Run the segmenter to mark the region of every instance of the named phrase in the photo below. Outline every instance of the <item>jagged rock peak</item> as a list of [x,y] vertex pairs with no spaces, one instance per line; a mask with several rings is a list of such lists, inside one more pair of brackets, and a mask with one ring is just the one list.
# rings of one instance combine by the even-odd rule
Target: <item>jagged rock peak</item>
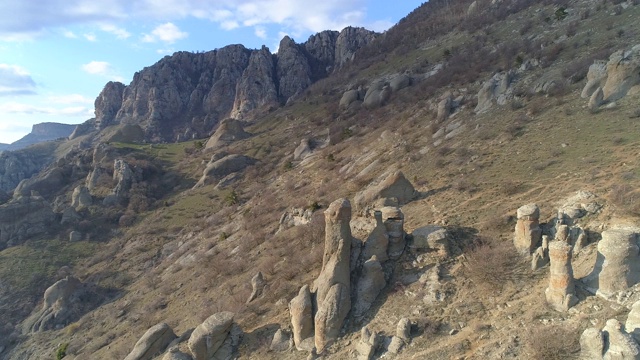
[[125,87],[125,85],[119,82],[110,81],[106,84],[101,92],[96,99],[94,104],[95,108],[95,116],[96,118],[95,123],[97,128],[101,129],[113,123],[118,112],[122,105],[122,98]]

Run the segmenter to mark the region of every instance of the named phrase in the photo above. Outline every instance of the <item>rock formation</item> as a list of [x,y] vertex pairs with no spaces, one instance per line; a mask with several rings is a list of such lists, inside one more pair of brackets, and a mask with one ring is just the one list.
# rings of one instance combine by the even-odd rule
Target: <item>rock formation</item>
[[398,259],[404,251],[406,244],[404,228],[404,215],[400,209],[396,207],[385,207],[381,209],[383,222],[387,230],[389,241],[387,252],[389,259],[394,260]]
[[549,239],[548,235],[542,235],[542,245],[536,249],[532,256],[531,267],[533,271],[539,269],[548,264],[550,260],[549,255]]
[[45,291],[43,305],[42,309],[29,317],[23,324],[23,333],[39,332],[47,330],[56,329],[65,326],[81,314],[77,314],[74,307],[80,302],[84,292],[83,284],[77,279],[73,277],[67,277],[56,282]]
[[88,207],[92,204],[92,197],[87,187],[82,185],[75,188],[72,194],[71,206],[77,210]]
[[415,199],[419,194],[408,179],[404,175],[401,171],[396,171],[391,173],[382,175],[380,179],[366,188],[355,196],[354,201],[359,208],[363,208],[367,205],[369,205],[378,200],[382,206],[401,206]]
[[640,359],[640,346],[631,335],[627,333],[621,323],[615,319],[609,319],[602,331],[595,328],[589,328],[584,331],[580,339],[581,351],[580,358],[587,360],[608,360],[612,359],[631,360],[636,360]]
[[566,311],[571,307],[577,303],[577,299],[575,295],[575,287],[571,259],[572,250],[570,245],[562,241],[552,241],[549,245],[550,271],[549,285],[545,292],[546,302],[557,311]]
[[507,100],[513,97],[512,93],[513,89],[511,85],[515,76],[515,72],[511,71],[500,73],[495,74],[492,78],[485,82],[478,93],[478,104],[474,110],[477,114],[485,112],[489,110],[495,101],[500,105],[506,104]]
[[604,100],[608,102],[614,101],[624,97],[633,86],[640,84],[640,45],[636,45],[629,49],[616,51],[611,55],[607,64],[607,79],[602,89],[604,94]]
[[357,101],[362,100],[364,99],[360,97],[360,93],[358,90],[352,89],[353,90],[348,90],[344,92],[338,105],[342,108],[347,108],[352,104],[356,102]]
[[363,259],[370,259],[375,256],[381,263],[388,259],[387,250],[389,242],[389,236],[387,233],[387,229],[382,219],[382,212],[376,209],[374,216],[376,223],[375,227],[367,238],[364,244],[363,254],[362,255]]
[[378,334],[372,331],[366,326],[362,328],[360,340],[356,344],[356,350],[358,354],[357,359],[360,360],[371,360],[379,345]]
[[534,204],[530,204],[520,207],[517,211],[517,221],[515,229],[514,245],[519,252],[523,254],[530,255],[538,246],[541,240],[542,231],[539,225],[539,220],[540,212],[538,206]]
[[615,228],[606,230],[602,232],[602,239],[598,242],[596,263],[592,272],[583,280],[590,291],[594,292],[606,298],[612,297],[615,293],[626,290],[640,281],[640,248],[637,242],[637,234],[632,230],[621,228]]
[[386,283],[383,269],[375,254],[363,264],[361,276],[358,280],[356,288],[356,301],[353,306],[353,316],[358,317],[362,316],[371,306],[378,296],[380,292],[386,285]]
[[248,303],[254,300],[258,297],[261,296],[266,285],[266,281],[264,279],[262,272],[258,272],[251,280],[252,292],[249,297],[247,301],[247,303]]
[[33,236],[46,233],[55,219],[55,215],[52,210],[51,205],[39,195],[35,194],[30,196],[22,196],[6,203],[0,206],[0,249],[22,243],[27,239]]
[[6,146],[3,150],[13,151],[25,148],[35,144],[59,139],[66,138],[74,131],[76,125],[65,124],[49,122],[45,123],[33,124],[31,132],[20,139]]
[[94,104],[95,108],[95,125],[97,129],[102,129],[112,124],[115,120],[116,116],[122,105],[123,97],[123,93],[125,89],[125,85],[119,82],[109,81],[104,87],[96,99]]
[[0,155],[0,189],[6,192],[10,192],[14,190],[17,185],[23,180],[29,178],[40,171],[54,159],[50,156],[25,150],[18,151],[3,151]]
[[379,107],[385,104],[389,99],[392,93],[391,87],[383,80],[377,80],[370,85],[364,97],[363,105],[369,108],[374,108]]
[[278,329],[274,335],[271,342],[270,347],[269,347],[271,351],[283,352],[289,350],[291,347],[291,341],[290,334],[282,329]]
[[237,88],[231,117],[240,119],[256,110],[266,110],[278,106],[278,90],[276,87],[276,71],[274,64],[273,56],[267,47],[263,46],[260,50],[253,51],[249,58],[248,64],[237,84]]
[[212,315],[196,328],[191,335],[188,341],[188,346],[193,356],[194,360],[207,360],[216,359],[217,354],[227,339],[230,334],[233,323],[234,314],[230,312],[221,312]]
[[133,349],[124,360],[152,360],[155,356],[164,352],[168,345],[177,337],[169,325],[165,323],[160,323],[150,328],[138,341],[135,345]]
[[442,257],[448,257],[450,253],[449,235],[446,229],[440,226],[433,226],[426,226],[415,229],[412,233],[413,241],[411,245],[412,248],[424,250],[428,249],[436,251]]
[[630,311],[627,316],[625,324],[625,329],[629,334],[633,336],[634,340],[640,344],[640,301],[636,301],[632,306]]
[[607,77],[606,72],[606,61],[596,61],[588,68],[587,78],[587,82],[581,93],[581,98],[590,98],[595,91],[603,86],[605,82]]
[[300,290],[298,295],[290,301],[289,305],[294,343],[298,350],[303,350],[310,351],[314,348],[313,338],[314,334],[313,313],[313,309],[310,290],[308,285],[304,285]]
[[214,134],[210,137],[205,146],[206,149],[216,149],[230,144],[230,143],[250,137],[251,135],[245,131],[242,122],[231,118],[229,118],[222,121],[219,125]]
[[335,67],[338,68],[347,63],[354,60],[356,51],[375,40],[378,35],[375,32],[367,30],[363,28],[353,27],[346,27],[341,31],[336,40],[335,49]]
[[399,354],[406,345],[408,345],[411,339],[410,335],[411,331],[411,324],[410,320],[406,318],[402,318],[399,322],[396,329],[396,334],[391,339],[388,349],[389,353],[394,354]]
[[601,87],[598,87],[592,94],[590,98],[587,106],[590,111],[595,112],[602,104],[604,100],[604,93]]
[[351,233],[350,225],[351,213],[351,206],[348,199],[339,199],[331,203],[325,212],[325,241],[322,270],[314,284],[318,309],[314,319],[316,351],[321,354],[327,345],[336,339],[344,321],[351,308],[350,289],[350,269]]
[[276,69],[277,76],[279,80],[279,86],[278,90],[282,102],[285,103],[291,98],[299,94],[312,83],[311,76],[311,69],[308,61],[303,52],[303,47],[295,43],[289,36],[285,36],[280,42],[278,52],[278,59]]
[[215,154],[207,165],[200,180],[198,182],[194,187],[195,188],[204,186],[215,182],[232,173],[241,171],[250,165],[254,164],[255,160],[247,156],[236,154],[231,154],[218,159]]

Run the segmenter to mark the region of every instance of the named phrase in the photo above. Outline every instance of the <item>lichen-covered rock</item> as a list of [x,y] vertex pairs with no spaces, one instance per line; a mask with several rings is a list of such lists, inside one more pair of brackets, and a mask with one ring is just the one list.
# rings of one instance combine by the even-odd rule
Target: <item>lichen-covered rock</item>
[[133,349],[124,360],[151,360],[157,355],[163,352],[170,343],[177,337],[169,325],[165,323],[160,323],[150,328],[138,341],[135,345]]

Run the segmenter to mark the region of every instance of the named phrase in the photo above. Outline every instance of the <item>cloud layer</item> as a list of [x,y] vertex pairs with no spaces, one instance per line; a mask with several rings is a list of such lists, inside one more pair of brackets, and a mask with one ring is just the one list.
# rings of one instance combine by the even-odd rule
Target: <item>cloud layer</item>
[[28,95],[36,93],[36,84],[28,72],[24,69],[18,66],[5,64],[0,64],[0,96],[21,95]]

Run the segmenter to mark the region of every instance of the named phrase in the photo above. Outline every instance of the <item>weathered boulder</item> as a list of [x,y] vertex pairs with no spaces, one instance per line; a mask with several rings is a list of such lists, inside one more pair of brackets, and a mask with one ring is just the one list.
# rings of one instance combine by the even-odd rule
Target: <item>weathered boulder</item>
[[345,319],[351,308],[350,289],[350,259],[352,238],[350,226],[351,214],[351,205],[348,199],[338,199],[330,204],[325,212],[325,241],[322,271],[314,283],[318,308],[314,319],[315,335],[315,345],[318,353],[322,353],[327,345],[336,339]]
[[391,89],[394,93],[402,89],[409,87],[411,84],[411,80],[412,80],[410,76],[406,74],[400,74],[395,76],[389,81],[389,85]]
[[396,332],[396,336],[398,337],[407,343],[411,340],[411,321],[407,318],[402,318],[397,325]]
[[549,237],[546,235],[542,235],[542,246],[538,247],[532,255],[531,267],[533,271],[538,270],[550,262],[549,255]]
[[72,242],[77,242],[82,240],[83,238],[83,234],[79,231],[71,231],[69,235],[69,241]]
[[347,108],[353,103],[359,100],[360,100],[358,90],[353,89],[345,92],[343,94],[339,103],[340,108]]
[[175,347],[171,347],[162,358],[162,360],[193,360],[193,358],[189,354],[182,352],[177,348]]
[[450,256],[449,235],[446,229],[440,226],[434,225],[426,226],[415,229],[412,233],[413,241],[410,247],[417,249],[428,249],[437,251],[440,256],[445,257]]
[[640,84],[640,45],[636,45],[629,49],[616,51],[611,55],[607,64],[607,79],[602,89],[604,94],[604,100],[608,102],[614,101],[624,97],[633,86]]
[[436,120],[439,122],[446,120],[449,116],[451,111],[452,105],[452,100],[450,96],[447,96],[442,100],[438,103]]
[[365,325],[361,330],[361,335],[360,339],[356,344],[356,350],[358,354],[357,359],[360,360],[371,360],[379,345],[379,340],[377,333],[373,332]]
[[88,188],[84,185],[80,185],[75,188],[72,194],[71,206],[77,210],[85,208],[92,205],[93,200]]
[[500,105],[506,104],[507,100],[513,97],[513,88],[511,85],[515,76],[515,71],[506,71],[508,72],[497,73],[490,79],[484,83],[477,96],[478,100],[477,107],[473,110],[478,114],[488,111],[493,105],[495,100]]
[[580,359],[589,360],[602,360],[605,350],[605,340],[601,331],[596,328],[587,328],[582,334],[579,341],[581,350],[580,355]]
[[297,226],[304,225],[309,223],[314,212],[311,208],[290,208],[283,213],[280,218],[279,223],[279,227],[278,232],[292,227]]
[[530,204],[520,207],[517,211],[517,222],[515,228],[514,245],[519,252],[523,254],[530,255],[537,248],[541,241],[542,231],[539,225],[539,220],[540,212],[538,206],[534,204]]
[[74,277],[69,276],[56,282],[45,291],[44,296],[43,307],[38,311],[29,317],[23,324],[23,333],[39,332],[65,326],[77,316],[74,306],[81,301],[81,298],[84,294],[84,288],[82,283]]
[[222,312],[212,315],[208,318],[193,331],[188,341],[188,346],[195,360],[211,360],[215,359],[216,354],[227,338],[231,330],[234,318],[234,314],[230,312]]
[[289,333],[279,328],[274,335],[271,342],[270,347],[270,351],[283,352],[289,350],[291,347],[291,343],[292,341]]
[[135,177],[133,172],[128,164],[124,160],[120,159],[116,159],[114,162],[113,180],[116,182],[116,185],[112,192],[115,195],[119,198],[126,198],[130,189],[135,181]]
[[610,297],[617,292],[626,290],[630,287],[640,282],[640,256],[637,235],[634,231],[622,228],[615,228],[606,230],[602,232],[602,239],[598,242],[597,249],[597,256],[593,271],[584,280],[590,290],[606,298]]
[[403,205],[415,199],[419,194],[408,179],[404,175],[401,171],[396,171],[386,174],[384,174],[375,182],[370,185],[365,189],[355,195],[354,202],[358,208],[363,208],[377,200],[382,200],[384,205],[394,205],[398,206]]
[[595,112],[602,104],[604,100],[604,93],[601,87],[598,87],[592,94],[589,100],[588,105],[588,109],[593,112]]
[[23,196],[27,196],[34,191],[45,196],[47,196],[56,192],[66,184],[68,180],[68,170],[62,167],[54,166],[48,168],[44,171],[28,179],[25,179],[20,182],[14,190],[13,197],[15,198]]
[[231,116],[240,119],[254,111],[259,110],[266,110],[278,106],[278,91],[274,80],[276,77],[276,70],[274,65],[273,56],[267,47],[263,46],[260,50],[253,51],[249,57],[248,66],[244,70],[236,88],[236,95]]
[[385,104],[389,99],[391,95],[392,91],[389,85],[385,81],[381,80],[377,80],[371,84],[366,93],[364,97],[363,103],[364,107],[373,108],[379,107]]
[[367,238],[364,244],[363,254],[362,255],[363,259],[369,259],[374,256],[381,262],[388,260],[387,250],[389,242],[389,235],[387,234],[387,230],[382,219],[382,212],[377,209],[374,213],[374,217],[376,221],[376,225]]
[[254,300],[258,297],[261,296],[266,285],[266,281],[264,279],[262,272],[258,272],[251,280],[252,292],[249,297],[247,301],[247,303],[248,303]]
[[125,360],[152,360],[155,356],[164,352],[168,345],[177,337],[169,325],[165,323],[160,323],[150,328],[138,341],[135,345],[133,350],[128,354]]
[[609,319],[603,329],[604,337],[608,344],[608,348],[605,344],[605,353],[603,359],[640,360],[640,346],[635,341],[632,336],[627,333],[620,322],[615,319]]
[[297,160],[301,160],[309,156],[312,152],[311,143],[310,139],[302,139],[300,142],[299,146],[294,150],[294,154],[293,159],[297,161]]
[[214,134],[210,137],[205,146],[206,149],[214,149],[222,147],[239,140],[245,139],[252,136],[244,130],[243,123],[232,118],[229,118],[222,121],[219,125]]
[[320,354],[338,337],[344,321],[349,313],[351,307],[349,287],[341,283],[335,283],[329,290],[324,298],[324,300],[319,307],[314,319],[315,331],[315,345],[317,353]]
[[195,188],[201,187],[215,182],[232,173],[244,170],[247,167],[255,163],[255,159],[239,154],[231,154],[219,159],[215,160],[215,155],[207,165],[200,180],[198,182],[194,187]]
[[291,318],[292,328],[294,343],[297,349],[310,351],[313,347],[314,326],[313,319],[313,308],[309,286],[304,285],[300,290],[298,295],[291,300],[289,304],[289,310]]
[[554,241],[549,244],[550,274],[549,285],[545,292],[546,302],[557,311],[566,311],[571,307],[577,303],[577,299],[575,295],[575,287],[571,259],[572,250],[570,245],[561,241]]
[[359,278],[356,287],[356,300],[353,306],[353,316],[359,317],[365,314],[369,309],[378,296],[380,292],[386,285],[386,283],[383,268],[375,255],[363,264],[361,276]]
[[607,75],[606,68],[607,70],[606,61],[602,61],[596,60],[589,68],[587,75],[587,82],[581,93],[581,98],[590,98],[596,89],[600,88],[604,85],[606,81]]
[[386,228],[389,239],[389,244],[387,250],[388,259],[394,260],[398,259],[404,251],[406,244],[405,234],[403,226],[404,226],[404,215],[400,209],[396,207],[385,207],[381,209],[383,221]]

